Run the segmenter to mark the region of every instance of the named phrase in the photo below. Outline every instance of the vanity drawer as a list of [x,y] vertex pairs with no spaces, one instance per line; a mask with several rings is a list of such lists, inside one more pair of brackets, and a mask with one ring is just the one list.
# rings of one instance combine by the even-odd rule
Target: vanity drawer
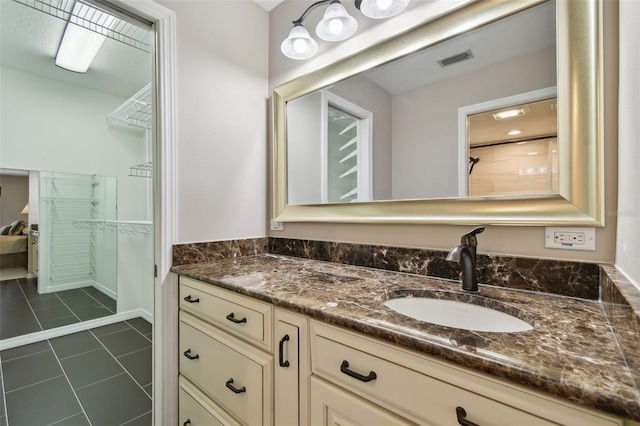
[[180,277],[180,308],[193,314],[219,327],[232,334],[249,341],[271,352],[272,344],[271,332],[272,310],[271,305],[236,294],[232,292],[185,277]]
[[179,378],[179,413],[178,424],[192,426],[239,426],[240,424],[219,408],[212,401],[185,378],[181,376]]
[[470,372],[400,350],[391,346],[354,333],[313,321],[311,325],[311,356],[313,373],[412,421],[434,424],[457,424],[457,407],[462,407],[466,413],[466,420],[482,425],[503,424],[532,425],[570,424],[609,425],[619,424],[616,419],[550,400],[535,393],[523,392],[513,386],[506,386],[494,380],[484,379]]
[[179,337],[180,345],[180,373],[195,384],[215,402],[246,425],[267,425],[271,423],[270,408],[272,404],[271,397],[272,357],[214,328],[202,321],[184,312],[180,312]]

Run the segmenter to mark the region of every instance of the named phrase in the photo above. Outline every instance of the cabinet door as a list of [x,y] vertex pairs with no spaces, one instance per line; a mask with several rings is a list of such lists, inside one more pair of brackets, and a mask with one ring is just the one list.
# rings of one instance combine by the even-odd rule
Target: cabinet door
[[274,412],[276,425],[299,425],[303,426],[308,424],[308,383],[310,374],[308,344],[308,322],[306,318],[280,310],[275,310],[275,317],[276,321],[274,333],[275,339],[275,375]]
[[311,379],[311,425],[316,426],[354,426],[358,425],[365,426],[376,426],[409,425],[414,424],[391,413],[363,399],[332,385],[313,375]]

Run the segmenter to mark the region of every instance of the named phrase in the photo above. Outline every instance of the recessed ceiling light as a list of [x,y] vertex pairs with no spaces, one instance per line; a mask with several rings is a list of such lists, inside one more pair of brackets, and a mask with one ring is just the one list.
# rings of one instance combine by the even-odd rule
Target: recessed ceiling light
[[511,109],[498,112],[493,114],[494,119],[498,120],[524,115],[525,113],[524,109],[522,108],[513,108],[515,109]]

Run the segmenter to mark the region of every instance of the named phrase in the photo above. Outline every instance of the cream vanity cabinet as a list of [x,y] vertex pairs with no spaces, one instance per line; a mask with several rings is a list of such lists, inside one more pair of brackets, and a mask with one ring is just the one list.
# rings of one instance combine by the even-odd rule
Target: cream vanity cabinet
[[304,317],[276,309],[270,304],[185,277],[180,276],[179,346],[179,422],[185,426],[216,425],[295,425],[308,423],[308,398],[309,360],[307,326],[308,320]]
[[617,417],[559,400],[543,393],[458,366],[282,309],[256,299],[181,276],[180,281],[180,348],[179,409],[180,423],[186,426],[211,425],[343,425],[481,425],[625,425],[625,421]]
[[312,425],[373,425],[410,424],[486,426],[491,425],[623,425],[624,421],[616,417],[562,402],[542,394],[421,355],[342,329],[312,320],[310,326],[312,368],[310,413]]

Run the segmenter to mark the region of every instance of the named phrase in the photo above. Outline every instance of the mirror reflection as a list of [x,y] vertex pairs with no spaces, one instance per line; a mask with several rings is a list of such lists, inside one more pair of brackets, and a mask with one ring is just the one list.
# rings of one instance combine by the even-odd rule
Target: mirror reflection
[[[151,97],[152,56],[149,50],[106,37],[86,73],[71,72],[54,63],[68,21],[16,1],[2,1],[0,5],[0,76],[2,89],[0,116],[2,135],[0,142],[0,227],[22,222],[22,230],[13,229],[19,242],[0,256],[0,349],[11,348],[54,335],[71,332],[88,325],[96,326],[129,318],[142,317],[151,324],[153,317],[152,156]],[[139,23],[122,19],[122,28],[138,27],[138,40],[149,39],[151,32]]]
[[3,225],[0,229],[0,280],[3,308],[0,338],[6,339],[115,314],[117,310],[116,298],[117,290],[117,234],[99,232],[97,224],[117,218],[116,203],[117,195],[116,178],[106,176],[15,170],[0,170],[0,184],[3,190],[2,217]]
[[551,98],[470,115],[468,117],[468,129],[467,142],[469,146],[469,196],[519,195],[558,193],[558,172],[556,98]]
[[[539,96],[532,102],[555,98],[553,91],[557,85],[556,58],[556,17],[555,2],[549,1],[433,46],[401,59],[292,100],[286,102],[287,172],[287,204],[294,205],[392,200],[430,199],[557,192],[557,158],[554,146],[557,129],[546,131],[547,141],[538,140],[538,145],[544,145],[547,164],[544,171],[546,182],[523,187],[495,184],[486,177],[505,173],[497,167],[505,164],[489,160],[489,148],[481,149],[468,141],[467,130],[481,131],[479,117],[461,116],[460,111],[472,110],[474,106],[487,104],[486,109],[475,113],[490,111],[492,103],[533,93]],[[524,136],[507,140],[524,151],[524,141]],[[470,158],[479,158],[470,175]],[[554,105],[550,119],[552,128],[556,121]],[[495,148],[497,159],[509,154]],[[543,174],[538,166],[536,175]],[[522,180],[537,180],[524,176]],[[464,145],[458,141],[464,136]]]

